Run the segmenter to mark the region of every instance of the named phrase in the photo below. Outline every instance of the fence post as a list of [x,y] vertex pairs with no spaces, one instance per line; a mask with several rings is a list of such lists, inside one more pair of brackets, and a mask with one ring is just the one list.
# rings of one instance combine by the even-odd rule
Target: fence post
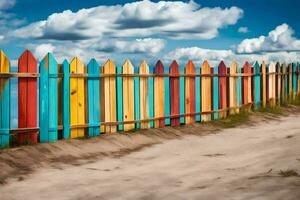
[[97,136],[100,135],[100,93],[99,95],[100,89],[100,81],[99,77],[100,73],[100,68],[98,64],[95,59],[91,59],[87,66],[88,72],[88,114],[89,126],[88,133],[89,137]]
[[[186,77],[185,80],[185,103],[186,113],[194,113],[195,111],[196,104],[195,93],[195,77]],[[185,74],[190,75],[194,75],[196,71],[195,66],[191,60],[189,60],[185,67]],[[194,123],[195,121],[195,115],[191,116],[186,116],[186,124]]]
[[[223,61],[221,61],[218,67],[218,74],[220,75],[219,80],[218,86],[219,92],[219,108],[222,109],[226,109],[227,107],[227,76],[226,78],[227,73],[227,69]],[[223,111],[219,113],[219,117],[222,118],[226,118],[227,114],[227,111]]]
[[[149,119],[149,92],[148,88],[149,81],[147,77],[141,77],[140,80],[140,120]],[[145,61],[144,62],[144,59],[139,67],[139,74],[149,75],[149,67]],[[143,122],[142,121],[141,126],[142,129],[146,129],[150,128],[150,123],[148,122]]]
[[[165,99],[164,78],[162,77],[154,77],[154,116],[157,117],[164,117],[164,112]],[[156,64],[154,68],[154,73],[159,75],[164,73],[164,67],[161,61],[159,60]],[[165,125],[165,120],[163,119],[159,119],[161,120],[154,120],[154,124],[155,128],[162,127],[166,126]]]
[[[179,77],[170,77],[170,101],[171,111],[171,115],[176,115],[180,114],[180,97],[182,97],[180,94],[180,82]],[[179,66],[175,60],[171,63],[171,64],[169,68],[170,72],[170,75],[179,75],[180,73],[180,71]],[[178,117],[171,119],[171,126],[179,126],[180,124],[180,118]]]
[[[81,125],[85,124],[85,94],[84,79],[81,77],[71,77],[70,80],[70,122],[71,126],[74,125]],[[83,74],[84,72],[84,66],[81,62],[79,58],[75,57],[70,63],[70,75],[77,73],[78,74]],[[85,136],[85,132],[84,128],[71,128],[70,134],[72,139],[73,138],[83,137]]]
[[[104,80],[104,85],[105,111],[105,122],[115,122],[117,121],[116,100],[116,77],[111,76],[109,77],[105,77]],[[116,73],[116,67],[112,60],[110,59],[105,63],[104,68],[104,74],[112,74],[112,75]],[[113,125],[107,125],[109,126],[105,126],[105,132],[112,133],[116,132],[117,130],[117,126]],[[124,84],[124,79],[123,82]]]
[[63,87],[62,91],[63,103],[62,107],[63,117],[63,138],[65,139],[69,139],[70,137],[70,79],[69,64],[67,60],[64,60],[62,64],[63,76]]
[[40,142],[53,142],[57,140],[58,136],[58,96],[58,65],[55,59],[51,53],[48,53],[40,63],[39,98],[40,99],[39,104],[39,114],[40,120],[39,118],[40,130]]
[[[29,77],[23,78],[21,76],[18,80],[18,128],[33,128],[37,127],[37,78],[27,78]],[[26,50],[21,56],[18,61],[18,69],[20,73],[37,73],[37,62],[33,55],[32,55],[30,51]],[[38,141],[38,135],[36,131],[31,133],[18,133],[18,144],[22,144],[29,143],[36,144]]]
[[236,62],[232,62],[231,66],[230,64],[230,69],[229,74],[230,72],[229,83],[229,105],[230,109],[229,110],[229,114],[233,114],[237,113],[239,109],[237,108],[238,106],[238,98],[237,89],[238,85],[237,68],[237,64]]
[[254,76],[254,94],[253,92],[254,96],[254,108],[256,109],[260,106],[261,102],[261,77],[260,66],[258,62],[256,61],[253,66]]
[[[201,110],[202,112],[206,112],[211,111],[212,107],[212,96],[211,91],[212,87],[211,82],[212,82],[212,78],[208,76],[203,76],[201,79]],[[201,74],[204,75],[211,75],[211,68],[207,60],[205,60],[202,65],[201,70]],[[210,121],[211,119],[211,114],[204,114],[201,116],[201,120],[204,121]]]
[[[134,94],[134,81],[133,77],[124,77],[123,80],[123,118],[124,122],[128,121],[132,121],[134,120],[135,106],[134,108],[135,103]],[[134,68],[130,61],[128,60],[126,60],[122,67],[123,71],[123,74],[134,74]],[[124,124],[124,131],[128,131],[131,130],[135,128],[135,124],[133,123],[129,124]]]
[[[0,78],[0,129],[0,148],[5,148],[9,146],[10,132],[10,78]],[[3,73],[9,73],[10,71],[10,63],[8,59],[2,50],[0,50],[0,74]]]

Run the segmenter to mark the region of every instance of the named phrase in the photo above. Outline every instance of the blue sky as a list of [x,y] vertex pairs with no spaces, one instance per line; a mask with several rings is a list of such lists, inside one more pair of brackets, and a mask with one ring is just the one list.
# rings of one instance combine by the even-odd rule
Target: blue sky
[[300,58],[300,31],[298,10],[300,6],[300,2],[289,0],[218,0],[165,2],[161,1],[137,1],[69,0],[0,0],[0,46],[12,60],[16,60],[21,53],[27,48],[31,50],[39,60],[48,51],[52,51],[60,62],[64,58],[70,60],[74,56],[80,56],[85,63],[93,56],[102,64],[108,57],[112,58],[119,64],[123,62],[125,58],[130,58],[136,66],[143,58],[152,63],[157,59],[161,59],[168,63],[174,58],[183,63],[190,59],[200,63],[206,58],[213,63],[223,60],[227,61],[236,60],[242,62],[246,60],[266,60],[272,61],[281,60],[289,62]]

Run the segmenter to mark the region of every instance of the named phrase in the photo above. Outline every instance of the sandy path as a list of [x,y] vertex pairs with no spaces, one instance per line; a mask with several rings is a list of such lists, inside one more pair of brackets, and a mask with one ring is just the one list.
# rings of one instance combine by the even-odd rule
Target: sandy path
[[68,166],[61,169],[47,168],[39,169],[22,181],[15,180],[0,186],[0,200],[13,199],[53,199],[57,200],[76,199],[200,199],[300,199],[300,176],[284,177],[279,174],[280,170],[292,169],[300,174],[300,115],[282,117],[279,121],[272,121],[268,123],[262,123],[255,126],[248,126],[223,130],[218,134],[214,134],[203,136],[187,135],[180,139],[169,140],[119,158],[105,158],[92,163],[75,166]]

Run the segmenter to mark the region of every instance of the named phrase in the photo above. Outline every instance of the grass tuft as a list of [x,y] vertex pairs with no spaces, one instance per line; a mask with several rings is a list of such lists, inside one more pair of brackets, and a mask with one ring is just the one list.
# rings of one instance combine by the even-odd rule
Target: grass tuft
[[240,110],[240,112],[238,114],[230,115],[226,118],[225,119],[221,119],[214,121],[210,122],[214,125],[220,126],[222,128],[233,128],[239,125],[241,125],[248,121],[249,121],[249,115],[250,115],[248,111],[244,110]]
[[278,106],[272,107],[269,106],[265,107],[261,107],[254,111],[264,113],[277,114],[275,115],[281,114],[279,115],[283,114],[282,108]]

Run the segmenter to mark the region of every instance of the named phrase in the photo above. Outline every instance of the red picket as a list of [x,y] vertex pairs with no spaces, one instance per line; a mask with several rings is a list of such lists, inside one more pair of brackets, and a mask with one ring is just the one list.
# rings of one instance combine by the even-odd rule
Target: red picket
[[[179,95],[180,84],[179,77],[170,77],[170,101],[171,115],[175,115],[180,114],[180,93]],[[180,68],[177,62],[175,60],[171,63],[170,68],[170,75],[179,75],[180,71]],[[180,124],[180,118],[178,117],[171,119],[171,126],[179,126]]]
[[[219,95],[219,108],[222,109],[226,109],[227,107],[227,90],[226,77],[227,69],[223,61],[222,60],[218,67],[219,80],[219,89],[218,87]],[[225,118],[227,114],[225,110],[224,112],[220,112],[219,115],[220,118]]]
[[[37,127],[37,78],[19,78],[18,83],[18,128],[32,128]],[[36,60],[30,51],[26,50],[21,56],[18,61],[18,67],[20,73],[37,73],[37,62]],[[18,144],[31,143],[37,143],[38,135],[36,131],[31,133],[18,133]]]

